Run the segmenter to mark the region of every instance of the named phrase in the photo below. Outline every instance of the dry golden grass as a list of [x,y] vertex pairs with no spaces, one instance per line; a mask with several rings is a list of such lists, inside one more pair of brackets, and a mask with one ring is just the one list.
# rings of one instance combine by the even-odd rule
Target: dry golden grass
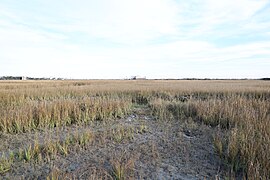
[[[161,120],[179,119],[185,121],[185,119],[190,118],[195,122],[207,124],[217,129],[217,133],[213,136],[213,142],[217,152],[232,174],[243,174],[242,177],[250,179],[270,179],[270,173],[270,81],[244,80],[236,80],[232,81],[224,80],[202,81],[172,80],[168,81],[162,80],[131,81],[125,80],[92,80],[90,81],[0,81],[0,132],[5,133],[19,133],[46,128],[52,128],[62,126],[68,126],[72,124],[86,124],[95,121],[105,121],[123,117],[129,113],[133,105],[138,104],[143,104],[150,107],[152,115]],[[64,156],[68,151],[68,142],[63,142],[48,150],[48,152],[54,151],[61,152]],[[112,133],[115,141],[122,141],[123,137],[131,137],[131,133],[128,131],[124,133],[120,130]],[[39,151],[33,147],[29,147],[31,151],[24,150],[22,155],[25,160],[30,159],[36,155],[33,151]],[[9,160],[6,158],[2,158],[0,169],[0,173],[9,170]],[[78,143],[83,145],[88,137],[82,136]],[[117,168],[119,171],[121,176],[121,169]],[[118,167],[116,163],[114,167]]]

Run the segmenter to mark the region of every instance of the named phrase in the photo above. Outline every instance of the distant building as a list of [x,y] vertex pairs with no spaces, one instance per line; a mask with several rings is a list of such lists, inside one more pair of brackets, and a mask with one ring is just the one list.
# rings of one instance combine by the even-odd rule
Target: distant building
[[131,80],[146,80],[146,79],[145,75],[144,77],[140,76],[133,76],[132,75]]

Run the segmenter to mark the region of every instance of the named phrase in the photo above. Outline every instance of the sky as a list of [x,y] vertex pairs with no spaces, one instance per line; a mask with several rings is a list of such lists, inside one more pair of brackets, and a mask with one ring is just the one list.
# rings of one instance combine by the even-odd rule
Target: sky
[[128,78],[135,75],[144,76],[148,78],[255,78],[270,77],[270,0],[97,0],[0,0],[0,76],[58,77],[67,78],[96,79],[117,79]]

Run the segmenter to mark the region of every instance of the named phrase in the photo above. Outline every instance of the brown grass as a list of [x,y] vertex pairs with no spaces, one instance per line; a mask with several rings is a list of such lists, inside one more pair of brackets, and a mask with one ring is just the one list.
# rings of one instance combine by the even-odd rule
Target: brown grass
[[[172,81],[153,80],[143,81],[119,81],[95,80],[91,81],[0,81],[0,133],[22,133],[34,130],[79,124],[86,124],[95,121],[107,121],[127,116],[135,104],[143,104],[151,107],[151,114],[160,120],[178,120],[185,121],[189,118],[198,123],[203,123],[217,129],[217,133],[213,137],[213,143],[220,157],[232,176],[239,176],[250,179],[270,179],[270,173],[270,83],[266,81],[247,80],[239,81]],[[121,141],[126,138],[132,138],[132,130],[127,131],[119,130],[112,132],[114,141]],[[61,142],[58,146],[47,150],[52,153],[55,151],[64,155],[68,152],[67,143]],[[38,151],[37,147],[30,147],[30,151],[24,149],[22,157],[26,160],[35,156],[34,151]],[[9,160],[3,157],[0,166],[0,173],[7,171],[10,166]],[[116,174],[122,177],[122,165],[116,160],[114,164]],[[83,145],[88,137],[81,137],[78,143]]]

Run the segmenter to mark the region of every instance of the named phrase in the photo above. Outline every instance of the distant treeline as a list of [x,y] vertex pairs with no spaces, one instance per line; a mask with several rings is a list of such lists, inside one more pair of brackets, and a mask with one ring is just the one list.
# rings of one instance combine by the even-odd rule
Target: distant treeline
[[[153,79],[156,80],[259,80],[270,81],[270,78],[251,79],[245,78],[240,79],[234,78],[229,79],[223,78],[222,79],[218,78],[180,78],[178,79],[169,78],[165,79]],[[0,80],[64,80],[64,78],[44,78],[46,77],[38,78],[22,76],[2,76],[1,78],[0,76]],[[76,80],[80,80],[78,79],[73,79]],[[86,79],[85,79],[83,80],[88,80]]]
[[264,80],[269,81],[270,79],[270,78],[262,78],[259,80]]
[[63,78],[44,78],[46,77],[38,78],[29,77],[21,76],[2,76],[1,78],[0,76],[0,80],[63,80]]
[[239,79],[235,78],[228,79],[224,78],[188,78],[174,79],[166,78],[168,79],[153,79],[156,80],[270,80],[270,78],[266,78],[254,79],[243,78]]
[[20,80],[19,77],[7,76],[2,76],[4,77],[0,77],[1,80]]

